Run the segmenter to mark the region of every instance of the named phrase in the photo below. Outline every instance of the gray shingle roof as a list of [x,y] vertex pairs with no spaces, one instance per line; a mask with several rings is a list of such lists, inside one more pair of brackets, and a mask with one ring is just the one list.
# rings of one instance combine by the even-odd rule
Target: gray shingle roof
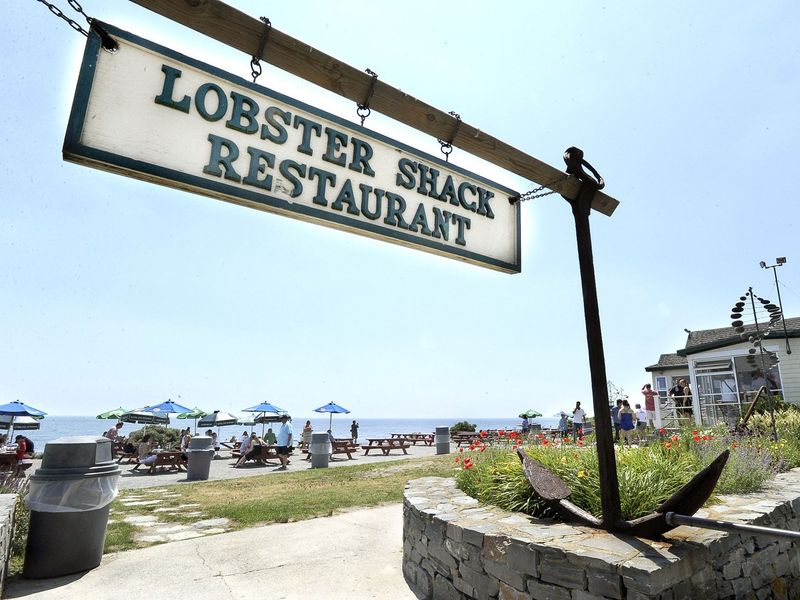
[[[721,347],[741,342],[740,336],[732,326],[727,327],[689,332],[685,348],[677,351],[681,356],[714,348]],[[800,317],[785,319],[788,337],[800,337]],[[775,339],[781,339],[785,337],[781,322],[772,331],[769,337]],[[745,325],[745,333],[751,333],[755,331],[755,325]]]
[[676,353],[670,354],[661,354],[657,363],[649,366],[644,369],[648,372],[658,370],[681,368],[688,368],[688,359],[684,356],[680,356]]

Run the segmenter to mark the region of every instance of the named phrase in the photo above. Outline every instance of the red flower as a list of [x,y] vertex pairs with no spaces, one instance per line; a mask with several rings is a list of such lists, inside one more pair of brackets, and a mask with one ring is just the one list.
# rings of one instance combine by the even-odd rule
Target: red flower
[[473,468],[474,466],[474,464],[465,462],[463,466],[463,467],[465,470],[469,470]]
[[665,435],[667,432],[665,428],[660,428],[659,430],[659,434],[661,435]]
[[464,449],[464,448],[461,447],[458,449],[459,453],[463,453]]
[[732,443],[732,448],[735,449],[737,448],[737,443],[735,442]]
[[708,435],[704,435],[703,438],[703,440],[707,441],[711,441],[712,440],[712,436]]
[[671,442],[668,441],[664,443],[664,444],[667,449],[671,449],[672,445]]
[[455,463],[459,463],[460,462],[460,458],[458,457],[456,457],[454,461]]
[[485,444],[480,447],[480,451],[481,453],[485,451],[487,447]]
[[504,437],[506,433],[507,432],[503,429],[500,429],[498,432],[499,437]]
[[580,439],[577,441],[577,445],[579,446],[583,446],[583,442],[582,439]]
[[469,449],[470,450],[472,451],[475,450],[476,446],[474,444],[470,444]]
[[677,442],[679,438],[679,436],[677,435],[673,435],[672,434],[671,439],[673,442]]
[[698,431],[694,431],[691,433],[695,436],[699,435],[699,432]]
[[542,445],[545,446],[549,445],[549,441],[545,439],[545,440],[542,441]]
[[479,435],[481,438],[485,438],[487,434],[486,431],[482,430],[481,430],[479,434]]
[[544,439],[545,437],[546,436],[542,433],[540,433],[535,436],[540,439]]
[[698,436],[696,434],[693,438],[693,441],[696,442],[700,442],[701,440],[702,439]]

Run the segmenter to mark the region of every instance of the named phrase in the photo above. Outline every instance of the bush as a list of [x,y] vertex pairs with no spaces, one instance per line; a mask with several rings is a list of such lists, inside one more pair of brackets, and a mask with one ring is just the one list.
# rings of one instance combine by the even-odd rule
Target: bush
[[151,439],[159,448],[176,448],[180,446],[180,432],[172,428],[161,426],[148,425],[147,427],[133,432],[128,436],[128,440],[135,445],[139,443],[145,434],[149,434]]
[[[756,492],[779,471],[800,466],[800,411],[790,408],[776,412],[776,426],[779,436],[777,442],[764,435],[737,436],[729,434],[724,427],[703,431],[687,428],[669,437],[663,431],[661,440],[648,446],[635,448],[618,448],[615,453],[623,519],[633,519],[649,514],[728,448],[732,452],[715,490],[716,494],[742,494]],[[498,448],[478,449],[459,453],[456,459],[459,468],[456,477],[460,489],[484,503],[496,505],[507,510],[523,512],[539,517],[551,517],[547,505],[538,498],[527,481],[515,452]],[[597,452],[585,438],[583,445],[560,442],[549,443],[543,436],[533,436],[533,445],[526,446],[526,452],[562,479],[570,488],[572,502],[596,516],[602,516]],[[754,415],[754,429],[761,430],[769,415]]]
[[476,431],[477,425],[475,424],[471,424],[466,421],[461,421],[451,426],[450,430],[451,434],[463,431],[474,432]]

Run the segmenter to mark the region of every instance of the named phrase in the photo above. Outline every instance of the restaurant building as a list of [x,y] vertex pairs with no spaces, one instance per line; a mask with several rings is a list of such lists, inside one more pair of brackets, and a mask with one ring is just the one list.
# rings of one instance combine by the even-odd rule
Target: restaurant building
[[[782,321],[762,342],[763,350],[776,353],[779,363],[770,368],[768,361],[762,366],[760,351],[756,347],[755,361],[748,360],[753,344],[744,339],[731,327],[702,330],[689,332],[685,346],[674,353],[660,355],[658,362],[644,369],[651,374],[653,389],[659,392],[659,401],[656,406],[656,422],[659,427],[676,428],[684,421],[693,422],[699,426],[710,426],[723,421],[733,426],[746,411],[759,389],[768,383],[771,392],[786,401],[800,404],[800,317],[785,319],[785,334]],[[683,411],[674,398],[669,396],[669,391],[681,378],[690,382],[692,411]],[[744,328],[747,335],[756,331],[753,325]]]

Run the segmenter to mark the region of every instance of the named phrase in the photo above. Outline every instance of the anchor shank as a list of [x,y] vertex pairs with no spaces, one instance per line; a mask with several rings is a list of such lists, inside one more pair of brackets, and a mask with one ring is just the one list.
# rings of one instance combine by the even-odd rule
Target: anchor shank
[[602,527],[609,531],[614,530],[621,519],[621,508],[607,386],[607,381],[594,267],[589,218],[592,199],[598,187],[592,180],[584,180],[577,198],[568,201],[571,205],[575,222],[582,288],[592,389],[599,476],[601,484]]

